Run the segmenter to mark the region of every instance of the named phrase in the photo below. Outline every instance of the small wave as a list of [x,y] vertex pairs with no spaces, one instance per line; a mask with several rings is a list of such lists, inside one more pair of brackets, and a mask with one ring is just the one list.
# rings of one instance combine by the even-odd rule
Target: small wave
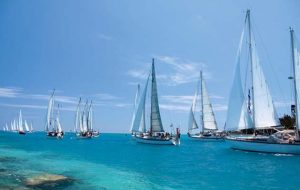
[[293,154],[282,154],[276,153],[278,154],[274,154],[274,156],[284,157],[289,156],[287,157],[294,156]]

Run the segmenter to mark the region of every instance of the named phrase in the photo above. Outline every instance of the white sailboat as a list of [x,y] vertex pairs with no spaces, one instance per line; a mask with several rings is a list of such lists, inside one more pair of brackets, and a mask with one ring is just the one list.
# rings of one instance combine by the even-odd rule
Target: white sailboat
[[22,117],[22,113],[20,109],[19,115],[18,126],[18,130],[19,134],[23,134],[21,135],[26,134],[25,130],[24,129]]
[[56,117],[54,117],[54,112],[55,100],[54,96],[55,90],[54,90],[51,96],[48,104],[46,120],[45,129],[46,132],[48,137],[52,137],[63,138],[64,134],[64,133],[61,126],[59,116],[59,104],[58,107]]
[[[250,13],[248,9],[246,17],[246,23],[248,24],[249,36],[249,47],[252,75],[252,100],[253,104],[252,109],[247,108],[246,105],[245,97],[242,90],[241,82],[236,80],[240,80],[240,53],[243,35],[242,35],[239,49],[235,76],[229,102],[227,119],[226,124],[226,129],[229,130],[251,128],[255,131],[253,135],[244,136],[240,135],[231,135],[226,138],[226,140],[231,148],[240,150],[258,152],[274,153],[293,154],[300,154],[299,129],[299,125],[296,121],[296,131],[280,131],[271,135],[257,135],[256,133],[260,130],[269,129],[278,125],[278,121],[272,99],[260,65],[255,47],[255,42],[251,32]],[[299,75],[300,71],[299,52],[294,48],[293,41],[293,29],[291,31],[294,73],[295,96],[296,108],[298,105],[297,101],[298,99],[297,91],[300,86],[298,79],[300,79]],[[296,118],[299,116],[296,112]]]
[[133,133],[133,137],[137,142],[149,144],[168,145],[180,145],[180,136],[179,129],[176,130],[176,134],[170,134],[165,132],[162,124],[159,107],[157,91],[156,77],[155,74],[154,59],[152,59],[151,82],[151,104],[150,125],[149,132],[146,132],[145,115],[145,107],[146,101],[147,91],[150,75],[148,77],[142,94],[139,97],[139,88],[136,96],[136,100],[138,103],[135,107],[135,113],[134,111],[131,127],[131,132]]
[[200,73],[200,81],[199,79],[201,94],[200,92],[201,108],[201,119],[200,123],[201,127],[199,133],[193,133],[194,131],[199,129],[199,125],[198,126],[197,120],[195,116],[197,103],[198,103],[199,94],[198,93],[199,85],[197,85],[197,87],[196,91],[190,111],[190,113],[188,125],[188,136],[193,139],[201,140],[206,141],[210,141],[223,140],[221,133],[217,133],[218,129],[214,113],[212,108],[212,104],[210,102],[209,96],[207,91],[205,82],[203,78],[202,71]]
[[26,132],[30,132],[29,126],[26,120],[24,120],[24,124],[25,130]]
[[84,107],[83,111],[81,111],[81,97],[77,106],[75,120],[75,132],[77,137],[80,138],[86,138],[99,137],[100,133],[99,132],[94,130],[93,127],[93,115],[92,100],[90,104],[87,101]]

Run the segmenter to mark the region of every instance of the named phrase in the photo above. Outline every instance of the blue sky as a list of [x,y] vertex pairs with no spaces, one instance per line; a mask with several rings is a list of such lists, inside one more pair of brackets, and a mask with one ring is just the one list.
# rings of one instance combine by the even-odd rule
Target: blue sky
[[246,1],[229,0],[191,1],[168,0],[164,1],[154,0],[149,1],[131,0],[123,1],[111,0],[105,1],[53,0],[37,1],[39,0],[17,1],[1,0],[0,6],[0,127],[16,117],[21,108],[26,119],[32,122],[36,129],[43,129],[48,99],[53,88],[57,90],[57,101],[62,105],[61,120],[63,127],[67,130],[74,127],[75,107],[80,96],[94,101],[94,126],[104,132],[127,132],[130,125],[137,82],[144,86],[146,74],[149,70],[152,57],[156,58],[156,65],[159,99],[163,123],[167,129],[171,122],[178,126],[185,132],[187,127],[188,114],[200,69],[203,69],[219,126],[223,127],[225,121],[228,98],[234,71],[236,53],[240,36],[243,26],[246,10],[250,7],[259,55],[279,114],[289,113],[289,102],[291,102],[291,84],[287,79],[291,70],[289,26],[294,27],[296,36],[300,36],[300,1],[270,0],[262,1],[258,0]]

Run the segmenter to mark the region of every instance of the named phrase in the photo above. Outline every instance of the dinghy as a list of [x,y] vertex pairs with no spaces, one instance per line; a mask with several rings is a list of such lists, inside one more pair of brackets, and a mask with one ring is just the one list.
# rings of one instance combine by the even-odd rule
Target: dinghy
[[[152,59],[152,67],[151,72],[148,77],[142,94],[140,97],[138,92],[136,98],[137,106],[135,106],[131,127],[132,137],[137,142],[146,144],[167,145],[180,145],[180,132],[178,128],[176,130],[176,134],[172,134],[165,132],[162,124],[159,107],[157,89],[156,79],[155,72],[154,59]],[[146,131],[145,116],[145,106],[146,102],[147,90],[150,77],[151,74],[151,103],[150,122],[150,126],[149,131]],[[138,90],[139,93],[139,87]]]
[[[252,80],[251,99],[249,97],[248,104],[246,103],[240,79],[240,56],[241,48],[244,32],[242,34],[238,53],[236,71],[230,97],[226,125],[227,130],[231,130],[245,128],[254,128],[254,134],[245,136],[239,135],[231,135],[227,136],[226,141],[232,149],[247,151],[271,153],[290,154],[300,154],[299,128],[299,124],[298,120],[299,116],[297,110],[299,106],[299,96],[297,92],[300,88],[300,54],[294,46],[294,31],[290,29],[291,36],[293,68],[294,72],[292,79],[294,80],[295,102],[296,110],[295,108],[296,126],[294,132],[288,131],[279,131],[270,135],[267,135],[261,132],[267,129],[278,126],[279,122],[277,118],[276,113],[270,93],[262,69],[260,65],[255,47],[255,43],[251,29],[250,16],[250,12],[248,9],[246,17],[246,23],[248,27],[249,37],[249,43],[248,41],[250,56]],[[260,133],[262,135],[256,135]],[[251,106],[251,101],[253,105]]]
[[60,122],[59,111],[59,104],[57,109],[56,118],[54,115],[55,98],[54,96],[55,90],[53,90],[53,92],[50,98],[47,110],[46,124],[45,126],[46,136],[49,137],[54,137],[60,139],[62,139],[64,135]]
[[[207,141],[222,141],[224,140],[221,132],[217,132],[218,130],[217,124],[215,118],[214,111],[213,113],[212,105],[210,102],[209,96],[207,91],[205,82],[203,78],[202,71],[200,73],[200,78],[193,101],[192,105],[190,109],[190,113],[188,125],[188,137],[189,137],[196,140]],[[194,133],[195,130],[199,129],[198,123],[197,123],[195,115],[199,94],[198,96],[199,83],[200,85],[201,114],[200,119],[201,117],[201,123],[200,121],[201,128],[199,133]]]

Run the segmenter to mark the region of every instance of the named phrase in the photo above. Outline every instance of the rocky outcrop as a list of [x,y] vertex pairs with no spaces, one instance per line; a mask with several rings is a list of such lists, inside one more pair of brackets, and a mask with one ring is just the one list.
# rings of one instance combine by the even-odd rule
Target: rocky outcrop
[[70,185],[74,182],[74,180],[65,176],[61,175],[51,174],[43,174],[41,175],[36,176],[29,178],[27,178],[24,182],[24,184],[28,187],[35,189],[41,189],[45,190],[50,189],[54,189],[66,187]]

